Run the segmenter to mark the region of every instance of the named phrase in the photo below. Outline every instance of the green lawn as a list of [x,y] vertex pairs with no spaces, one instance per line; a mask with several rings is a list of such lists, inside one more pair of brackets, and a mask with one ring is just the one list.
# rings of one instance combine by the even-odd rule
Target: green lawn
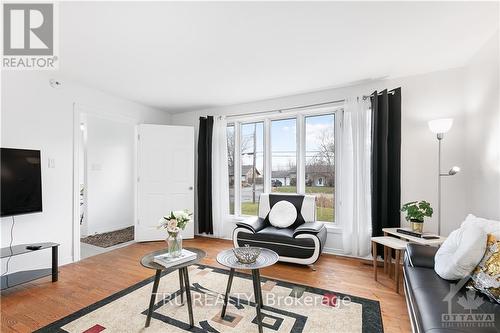
[[[332,208],[327,208],[317,207],[316,212],[316,219],[319,221],[323,221],[332,222],[334,219],[334,209]],[[244,202],[241,207],[242,213],[242,215],[257,215],[258,213],[258,203]]]
[[316,210],[316,218],[318,221],[333,222],[334,220],[334,208],[327,208],[317,207]]
[[243,203],[242,201],[241,206],[242,215],[258,215],[258,203],[244,202]]

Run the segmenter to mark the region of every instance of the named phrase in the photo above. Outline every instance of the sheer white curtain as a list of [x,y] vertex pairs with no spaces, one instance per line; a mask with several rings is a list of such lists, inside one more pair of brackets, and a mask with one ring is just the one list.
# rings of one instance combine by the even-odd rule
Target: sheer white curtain
[[227,140],[227,134],[226,130],[227,124],[225,117],[221,116],[215,116],[214,119],[212,139],[212,204],[213,226],[213,233],[214,237],[221,238],[226,237],[224,227],[227,223],[229,215],[229,194],[228,171]]
[[370,101],[358,99],[349,99],[344,110],[341,134],[340,153],[341,173],[340,182],[341,200],[340,211],[343,239],[343,248],[346,254],[362,257],[368,256],[370,252],[370,240],[372,228],[371,223],[371,118]]

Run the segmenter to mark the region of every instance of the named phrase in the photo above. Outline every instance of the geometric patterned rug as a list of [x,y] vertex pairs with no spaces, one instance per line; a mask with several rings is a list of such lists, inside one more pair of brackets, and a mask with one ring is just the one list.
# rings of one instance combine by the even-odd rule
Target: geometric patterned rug
[[[220,316],[228,275],[228,270],[202,265],[192,265],[189,270],[195,327],[190,329],[187,306],[181,302],[178,275],[177,271],[161,277],[150,327],[144,328],[154,277],[149,278],[42,328],[35,332],[76,332],[80,333],[119,332],[206,332],[211,333],[224,332],[237,333],[258,331],[251,275],[237,272],[234,277],[226,317],[222,320]],[[308,332],[317,332],[374,333],[383,332],[382,320],[379,302],[363,298],[267,278],[261,276],[263,299],[265,306],[262,310],[264,332],[289,332],[293,333]]]

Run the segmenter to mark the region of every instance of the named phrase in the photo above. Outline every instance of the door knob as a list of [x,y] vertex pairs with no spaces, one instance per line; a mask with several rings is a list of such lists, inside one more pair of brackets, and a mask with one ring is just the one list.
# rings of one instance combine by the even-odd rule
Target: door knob
[[191,186],[190,185],[189,190],[193,190],[193,186]]

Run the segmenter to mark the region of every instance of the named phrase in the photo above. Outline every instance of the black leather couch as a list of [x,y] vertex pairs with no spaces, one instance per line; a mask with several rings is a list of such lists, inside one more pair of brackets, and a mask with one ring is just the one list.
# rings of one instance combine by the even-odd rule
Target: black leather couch
[[437,248],[409,243],[407,247],[404,264],[404,284],[407,304],[412,326],[413,332],[424,333],[422,332],[443,333],[461,332],[488,333],[500,332],[500,305],[492,302],[478,292],[466,294],[465,281],[450,281],[442,279],[434,272],[434,258]]
[[[261,194],[259,202],[259,211],[258,216],[250,217],[236,223],[238,225],[233,232],[233,239],[234,247],[241,247],[246,245],[267,248],[272,250],[278,253],[280,261],[307,265],[314,264],[318,259],[323,249],[327,236],[327,230],[323,223],[315,221],[315,217],[316,209],[314,196],[294,194]],[[297,218],[293,225],[288,228],[277,228],[272,226],[268,219],[268,215],[274,204],[282,200],[285,200],[292,203],[295,207],[297,211]]]

